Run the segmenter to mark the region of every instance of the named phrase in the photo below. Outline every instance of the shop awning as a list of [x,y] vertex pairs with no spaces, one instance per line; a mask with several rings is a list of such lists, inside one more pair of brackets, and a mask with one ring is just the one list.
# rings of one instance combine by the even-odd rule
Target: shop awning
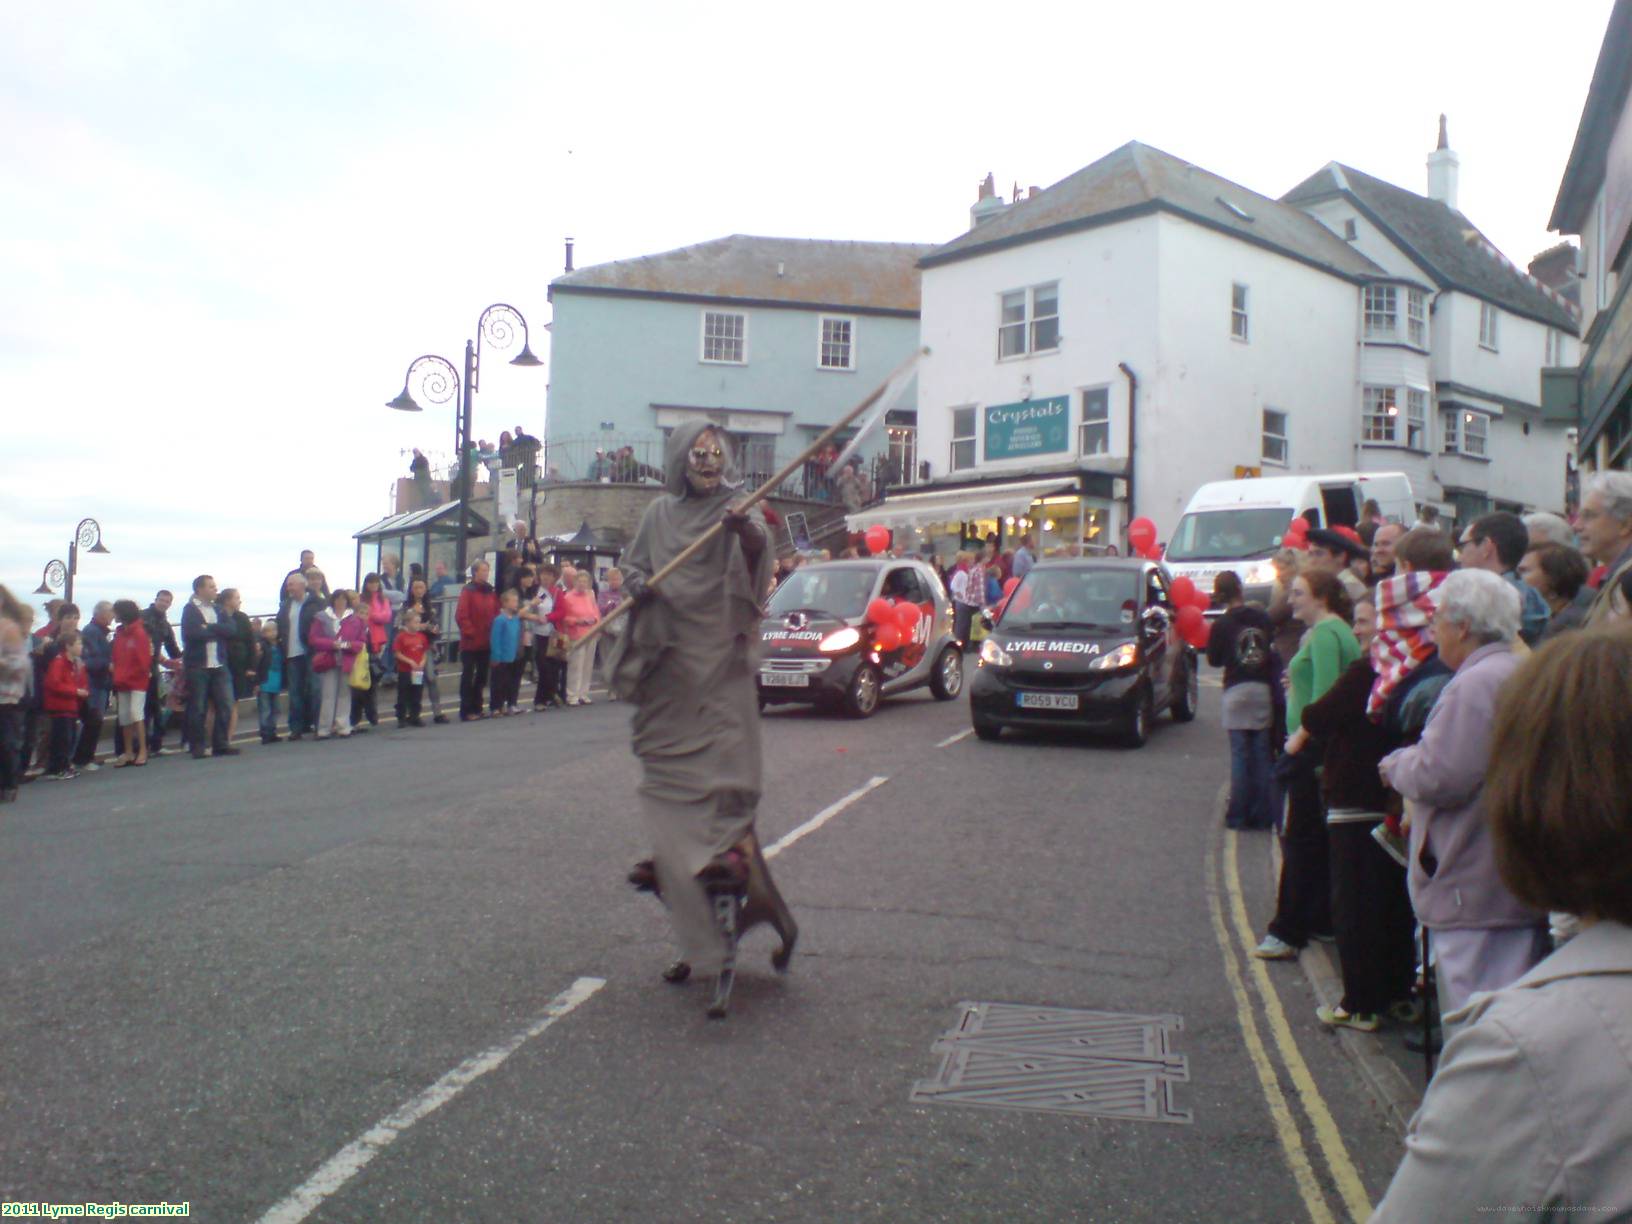
[[1068,476],[1049,479],[999,483],[948,490],[903,493],[891,496],[879,505],[847,516],[848,530],[859,531],[869,526],[907,527],[999,517],[1018,517],[1026,515],[1034,501],[1049,496],[1078,492],[1077,480]]

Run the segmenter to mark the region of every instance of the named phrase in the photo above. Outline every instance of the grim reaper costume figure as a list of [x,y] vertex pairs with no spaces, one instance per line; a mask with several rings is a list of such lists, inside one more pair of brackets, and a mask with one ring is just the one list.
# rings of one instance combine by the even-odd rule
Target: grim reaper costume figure
[[[762,785],[761,739],[754,677],[762,595],[768,588],[772,559],[764,519],[756,508],[740,514],[730,510],[740,484],[728,439],[704,421],[677,426],[666,445],[665,492],[650,504],[619,564],[634,604],[630,625],[613,649],[612,685],[633,702],[632,747],[642,766],[638,806],[654,857],[629,874],[634,886],[658,893],[669,909],[681,957],[663,975],[671,982],[684,981],[694,969],[717,978],[709,1015],[724,1016],[733,978],[737,936],[758,921],[771,921],[783,941],[772,964],[785,968],[798,932],[772,882],[755,835],[755,818]],[[647,581],[717,523],[725,527],[655,588]]]

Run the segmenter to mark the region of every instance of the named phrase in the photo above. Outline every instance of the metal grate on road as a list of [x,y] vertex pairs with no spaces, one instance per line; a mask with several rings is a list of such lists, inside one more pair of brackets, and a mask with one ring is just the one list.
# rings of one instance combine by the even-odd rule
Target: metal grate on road
[[1184,1028],[1182,1018],[1172,1014],[1130,1014],[1004,1004],[964,1002],[959,1024],[936,1040],[931,1051],[943,1056],[936,1077],[914,1084],[911,1102],[1176,1123],[1192,1123],[1192,1112],[1174,1107],[1173,1084],[1189,1082],[1187,1057],[1170,1052],[1170,1037]]

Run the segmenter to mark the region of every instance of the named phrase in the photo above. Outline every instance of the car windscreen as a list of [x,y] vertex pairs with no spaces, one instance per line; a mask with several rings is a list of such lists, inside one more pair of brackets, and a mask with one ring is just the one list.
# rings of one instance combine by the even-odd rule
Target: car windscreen
[[1293,516],[1290,507],[1238,507],[1185,514],[1164,555],[1168,561],[1234,560],[1267,555],[1279,547]]
[[1076,628],[1121,629],[1131,624],[1137,613],[1141,571],[1134,569],[1099,570],[1087,569],[1033,569],[1013,594],[998,624],[1005,631],[1029,632],[1035,630]]
[[794,572],[775,591],[770,601],[768,611],[770,616],[779,617],[795,611],[820,612],[842,619],[854,619],[864,613],[877,576],[873,570],[803,568]]

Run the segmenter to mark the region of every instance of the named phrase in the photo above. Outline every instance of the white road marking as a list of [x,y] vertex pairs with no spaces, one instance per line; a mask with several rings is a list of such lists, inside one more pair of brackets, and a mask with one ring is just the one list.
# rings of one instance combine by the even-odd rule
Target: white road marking
[[971,727],[953,735],[938,743],[934,747],[938,749],[952,745],[964,739],[973,734],[973,728]]
[[817,829],[851,805],[889,780],[887,776],[875,776],[868,782],[825,808],[810,819],[795,828],[764,850],[764,857],[769,859]]
[[298,1224],[418,1121],[442,1106],[473,1082],[503,1064],[517,1050],[588,1000],[606,984],[603,978],[582,977],[550,1001],[543,1014],[529,1026],[506,1041],[466,1060],[337,1153],[292,1193],[261,1216],[260,1224]]

